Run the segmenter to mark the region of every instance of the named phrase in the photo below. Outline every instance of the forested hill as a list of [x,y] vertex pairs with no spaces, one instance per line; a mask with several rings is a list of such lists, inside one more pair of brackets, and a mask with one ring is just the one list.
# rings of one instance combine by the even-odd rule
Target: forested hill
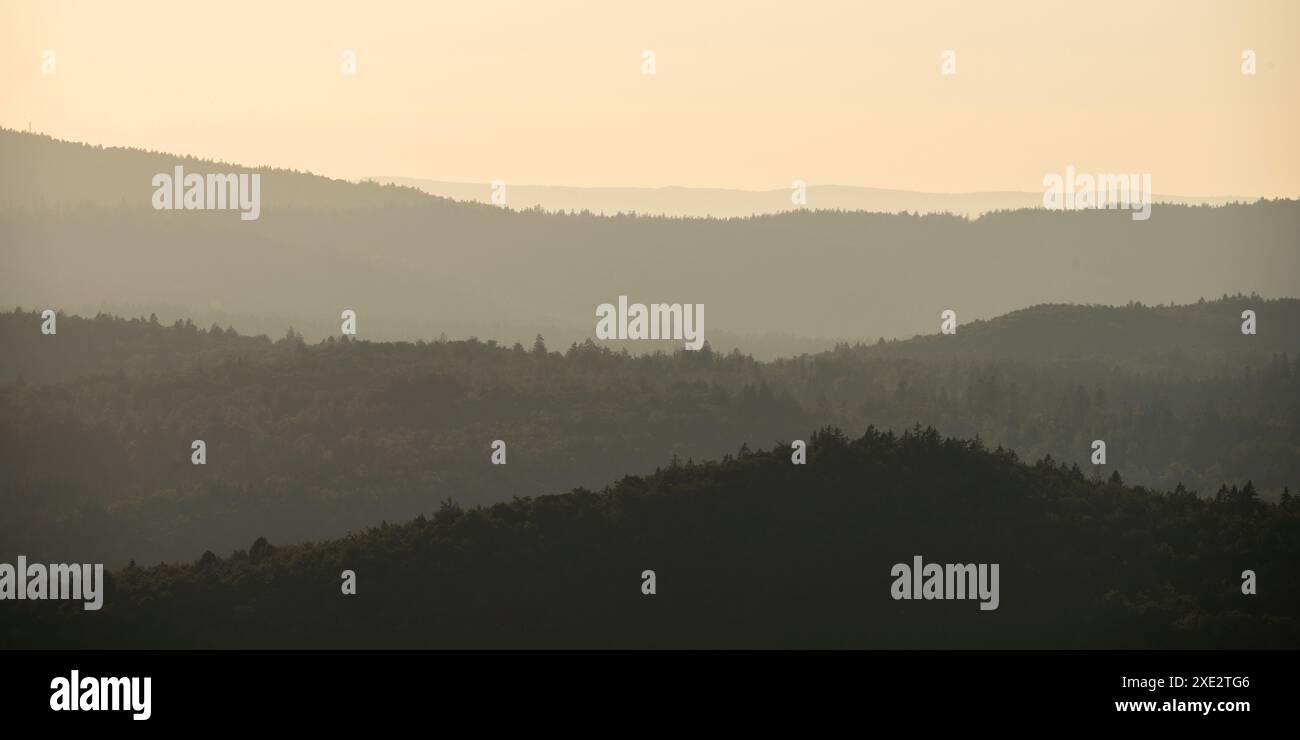
[[[933,333],[947,308],[966,323],[1049,301],[1080,304],[1185,303],[1222,294],[1300,295],[1300,202],[1270,201],[1215,207],[1157,205],[1148,221],[1133,221],[1128,211],[1004,211],[972,219],[955,216],[804,210],[752,218],[714,219],[553,213],[439,199],[416,191],[132,150],[104,149],[3,130],[0,143],[0,179],[0,296],[8,304],[93,314],[98,307],[234,326],[243,333],[265,332],[266,320],[294,326],[312,341],[336,332],[342,309],[356,310],[363,338],[408,341],[440,334],[528,343],[540,332],[559,347],[594,336],[594,308],[626,294],[632,302],[705,304],[705,335],[720,352],[737,347],[766,359],[835,344]],[[262,172],[260,217],[246,221],[233,211],[153,210],[151,177],[180,164],[199,174]],[[793,338],[759,342],[762,335]]]
[[[920,423],[952,436],[1010,447],[1029,460],[1051,455],[1101,479],[1118,470],[1130,481],[1169,491],[1181,484],[1202,497],[1249,481],[1269,502],[1300,485],[1300,376],[1295,351],[1264,353],[1285,345],[1278,327],[1297,302],[1235,298],[1182,309],[1045,307],[1024,312],[1037,324],[1065,314],[1060,331],[1068,336],[1095,314],[1103,327],[1120,315],[1158,311],[1204,327],[1199,360],[1138,371],[1103,354],[1074,360],[1035,356],[1031,332],[1017,361],[948,355],[889,356],[913,343],[837,351],[772,363],[704,350],[654,356],[627,356],[587,343],[559,351],[470,340],[399,343],[330,340],[313,345],[292,334],[275,341],[189,325],[166,326],[143,319],[61,317],[57,335],[41,335],[39,313],[0,313],[0,406],[0,549],[49,558],[94,558],[114,564],[195,558],[204,550],[227,551],[263,534],[280,543],[332,537],[385,521],[405,521],[446,498],[473,505],[605,484],[623,475],[646,473],[667,459],[714,459],[748,445],[793,439],[820,425],[902,431]],[[1232,354],[1241,333],[1234,317],[1243,303],[1257,307],[1261,349]],[[1217,371],[1192,374],[1220,336]],[[493,440],[508,444],[508,464],[489,464]],[[192,441],[206,442],[207,464],[191,465]],[[1097,439],[1108,445],[1104,466],[1090,461]],[[981,329],[996,343],[1001,321]]]
[[[1016,362],[1081,370],[1118,368],[1197,378],[1220,375],[1269,363],[1275,355],[1300,356],[1300,299],[1236,295],[1185,305],[1146,306],[1137,302],[1122,306],[1046,304],[1018,310],[995,319],[960,323],[954,335],[939,335],[937,313],[934,332],[907,340],[843,343],[832,352],[814,353],[774,363],[776,367],[840,360],[847,354],[864,359],[903,359],[931,363]],[[278,339],[243,335],[232,327],[213,324],[206,328],[178,320],[168,325],[148,316],[125,319],[105,314],[89,317],[61,315],[58,323],[61,342],[33,330],[41,325],[39,308],[0,312],[0,344],[10,350],[0,357],[0,380],[25,379],[39,384],[109,373],[139,374],[182,369],[230,360],[258,361],[291,356],[303,339],[292,327],[282,327]],[[1256,335],[1242,334],[1242,312],[1249,310],[1256,314]],[[747,377],[754,378],[761,363],[745,362]],[[485,346],[499,346],[492,339]]]
[[[1090,364],[1136,370],[1161,371],[1193,377],[1231,372],[1235,368],[1260,364],[1274,354],[1300,352],[1300,300],[1290,298],[1267,300],[1258,296],[1223,296],[1216,300],[1202,300],[1190,305],[1144,305],[1136,302],[1123,306],[1077,305],[1042,305],[1015,311],[992,319],[960,324],[956,334],[946,336],[935,333],[905,341],[858,344],[857,348],[864,356],[878,358],[910,358],[929,362],[1020,361],[1047,365]],[[1244,311],[1255,313],[1255,335],[1241,332]]]
[[[644,477],[628,476],[599,493],[584,490],[469,509],[449,504],[405,524],[384,526],[328,542],[277,547],[263,538],[233,553],[208,553],[192,563],[113,571],[102,611],[83,611],[80,602],[14,602],[0,613],[0,647],[559,647],[992,647],[1043,648],[1300,647],[1300,508],[1290,496],[1283,504],[1261,504],[1251,488],[1227,490],[1209,501],[1186,493],[1159,494],[1121,484],[1118,474],[1102,482],[1050,461],[1027,465],[1010,453],[920,430],[900,436],[870,430],[857,439],[826,430],[810,437],[806,465],[794,465],[786,444],[709,463],[675,464]],[[920,555],[928,563],[999,564],[998,608],[981,611],[978,600],[894,600],[891,569]],[[1244,570],[1257,574],[1258,594],[1242,594]],[[342,572],[355,574],[356,595],[342,595]],[[646,570],[655,573],[655,595],[642,594]]]

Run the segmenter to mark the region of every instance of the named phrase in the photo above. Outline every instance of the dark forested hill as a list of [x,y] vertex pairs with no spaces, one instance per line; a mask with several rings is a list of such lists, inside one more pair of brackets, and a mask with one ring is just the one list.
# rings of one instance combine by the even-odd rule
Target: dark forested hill
[[[962,329],[954,336],[854,347],[772,363],[706,351],[634,357],[584,343],[561,352],[475,341],[399,343],[247,337],[217,327],[167,326],[144,319],[60,317],[57,336],[43,336],[34,311],[0,313],[0,412],[0,550],[47,558],[95,558],[114,564],[197,558],[206,548],[223,553],[263,535],[282,543],[337,536],[385,521],[404,521],[448,498],[470,505],[603,485],[626,474],[645,474],[668,459],[715,459],[747,445],[794,439],[820,425],[902,431],[922,423],[949,435],[1009,447],[1030,460],[1050,454],[1102,480],[1118,469],[1128,481],[1170,491],[1180,484],[1202,496],[1249,481],[1266,501],[1300,485],[1300,372],[1297,368],[1297,301],[1237,297],[1180,307],[1039,307]],[[1243,338],[1238,317],[1244,305],[1258,311],[1260,334]],[[490,465],[490,444],[499,438],[507,444],[507,465]],[[1107,465],[1090,465],[1091,443],[1107,442]],[[191,441],[207,444],[207,465],[191,465]]]
[[[633,301],[705,304],[707,337],[722,352],[735,347],[764,358],[805,352],[810,345],[936,332],[941,310],[952,309],[964,323],[1045,302],[1124,304],[1132,301],[1189,303],[1203,296],[1257,292],[1267,296],[1300,296],[1300,202],[1270,201],[1220,207],[1157,205],[1149,221],[1133,221],[1127,211],[1017,211],[992,213],[973,220],[956,216],[807,210],[745,219],[694,219],[524,211],[446,200],[415,191],[131,150],[90,147],[12,131],[0,131],[0,160],[18,165],[0,168],[0,294],[5,304],[93,313],[100,308],[233,325],[243,333],[264,331],[267,319],[296,327],[312,341],[335,332],[342,309],[357,310],[362,338],[426,340],[440,333],[526,343],[539,332],[561,346],[594,336],[595,307],[625,294]],[[260,219],[246,222],[230,211],[154,211],[150,178],[179,163],[195,173],[258,172],[263,175]]]
[[[598,493],[584,490],[469,509],[447,504],[403,526],[388,525],[329,542],[277,547],[263,538],[233,553],[208,553],[193,563],[113,571],[101,612],[82,611],[80,603],[17,602],[0,612],[0,647],[228,647],[232,646],[511,647],[1300,647],[1300,508],[1290,496],[1281,504],[1261,503],[1251,487],[1228,490],[1208,501],[1183,492],[1162,494],[1122,485],[1117,475],[1100,482],[1046,460],[1029,466],[1008,453],[918,430],[901,436],[871,430],[857,439],[826,430],[809,438],[807,464],[792,465],[788,445],[708,463],[675,464],[645,477],[628,476]],[[892,568],[919,555],[927,562],[999,564],[998,608],[984,611],[975,600],[894,600]],[[343,595],[340,577],[346,569],[355,574],[356,595]],[[1257,574],[1258,594],[1241,593],[1244,570]],[[655,571],[655,595],[641,593],[645,570]]]
[[[311,347],[292,335],[278,342],[186,326],[65,317],[57,335],[34,344],[16,340],[29,362],[52,364],[51,357],[101,371],[51,385],[34,373],[0,384],[0,549],[106,559],[115,563],[192,557],[205,548],[230,549],[257,529],[284,541],[336,535],[387,519],[406,519],[447,498],[481,503],[605,482],[631,471],[646,471],[662,459],[732,452],[744,439],[771,441],[810,427],[812,415],[762,384],[760,364],[739,356],[720,358],[707,351],[636,359],[586,345],[561,353],[471,341],[385,344],[331,340]],[[490,465],[490,444],[499,438],[507,444],[507,465]],[[1,321],[12,329],[40,319],[35,314],[10,314]],[[207,443],[206,465],[191,464],[191,441]]]

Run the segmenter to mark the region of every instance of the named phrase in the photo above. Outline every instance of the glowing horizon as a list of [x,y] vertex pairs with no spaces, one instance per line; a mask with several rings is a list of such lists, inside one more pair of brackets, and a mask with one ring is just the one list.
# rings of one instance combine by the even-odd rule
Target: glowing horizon
[[[1099,2],[1071,10],[1031,2],[886,4],[864,9],[845,2],[658,4],[649,8],[584,2],[411,5],[340,2],[179,6],[156,0],[109,6],[93,2],[31,3],[4,0],[0,50],[0,125],[92,144],[144,148],[248,165],[296,169],[348,180],[382,176],[565,187],[687,187],[761,191],[788,188],[791,182],[935,193],[1041,191],[1043,176],[1072,165],[1083,171],[1151,173],[1155,192],[1181,196],[1300,197],[1300,54],[1294,45],[1300,6],[1290,2]],[[356,51],[357,74],[340,73],[342,51]],[[941,53],[954,50],[957,74],[940,74]],[[1242,51],[1256,52],[1257,74],[1242,74]],[[642,75],[642,50],[655,51],[655,75]],[[55,52],[56,72],[43,75],[42,52]]]

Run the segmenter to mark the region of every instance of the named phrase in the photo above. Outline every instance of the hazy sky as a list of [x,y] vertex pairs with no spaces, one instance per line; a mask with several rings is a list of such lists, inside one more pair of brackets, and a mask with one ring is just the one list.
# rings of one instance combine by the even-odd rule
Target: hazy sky
[[[84,2],[0,0],[0,125],[95,143],[132,146],[344,176],[393,175],[479,182],[597,186],[685,185],[757,189],[786,188],[793,181],[935,191],[1042,190],[1042,176],[1071,164],[1090,172],[1151,172],[1156,192],[1190,195],[1300,196],[1300,2],[1242,0],[954,2],[690,1],[478,2],[92,0]],[[341,54],[348,48],[358,55],[355,77],[341,74]],[[940,75],[942,51],[956,53],[957,75]],[[1257,52],[1257,75],[1241,74],[1244,49]],[[642,75],[642,50],[656,52],[656,75]],[[42,74],[42,51],[55,51],[56,73]]]

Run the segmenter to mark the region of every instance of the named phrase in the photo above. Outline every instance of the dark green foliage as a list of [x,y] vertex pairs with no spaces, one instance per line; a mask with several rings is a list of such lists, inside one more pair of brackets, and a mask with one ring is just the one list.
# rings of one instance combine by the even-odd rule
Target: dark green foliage
[[[206,556],[196,565],[168,565],[115,571],[101,613],[82,612],[79,604],[17,603],[0,613],[0,646],[227,647],[231,646],[510,647],[1300,647],[1300,506],[1263,503],[1240,488],[1211,500],[1096,482],[1054,462],[1023,464],[1012,453],[918,429],[900,436],[871,430],[854,441],[831,429],[810,437],[807,466],[790,465],[788,444],[718,462],[677,464],[645,477],[628,476],[599,493],[583,490],[468,509],[446,502],[434,513],[400,526],[386,525],[330,542],[270,548],[264,539],[226,559]],[[932,562],[1000,563],[1001,607],[981,613],[975,601],[893,601],[889,595],[891,565],[919,554]],[[1259,595],[1242,596],[1240,574],[1247,567],[1259,573]],[[658,595],[642,596],[639,575],[647,568],[657,571]],[[340,572],[357,571],[357,596],[340,594]]]

